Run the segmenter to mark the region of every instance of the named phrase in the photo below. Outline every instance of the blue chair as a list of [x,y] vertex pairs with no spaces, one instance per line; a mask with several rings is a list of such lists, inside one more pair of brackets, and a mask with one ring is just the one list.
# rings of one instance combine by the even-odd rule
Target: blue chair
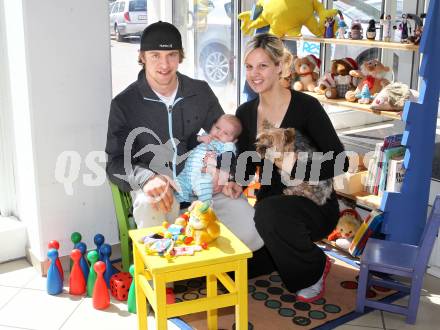
[[[369,239],[361,258],[360,272],[357,295],[356,311],[363,314],[365,307],[369,307],[395,313],[406,315],[406,322],[412,324],[416,321],[417,313],[424,276],[440,225],[440,195],[438,195],[435,200],[431,213],[421,238],[420,246],[411,245],[397,242],[373,239]],[[400,306],[393,304],[388,304],[383,302],[370,300],[366,298],[367,289],[372,285],[376,285],[396,290],[402,292],[409,293],[409,302],[408,306]],[[373,278],[370,272],[379,272],[387,274],[406,277],[411,279],[411,285],[406,285],[394,280]]]

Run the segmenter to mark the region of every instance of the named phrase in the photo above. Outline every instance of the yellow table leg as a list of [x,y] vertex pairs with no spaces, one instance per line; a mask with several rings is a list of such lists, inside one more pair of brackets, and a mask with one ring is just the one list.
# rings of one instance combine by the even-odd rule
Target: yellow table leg
[[133,250],[134,266],[134,274],[136,297],[136,310],[138,321],[138,330],[148,330],[147,321],[147,317],[148,313],[145,293],[143,291],[139,283],[139,275],[144,273],[144,265],[139,252],[135,244]]
[[153,275],[154,292],[156,296],[156,301],[157,305],[155,313],[156,327],[157,330],[163,330],[167,329],[166,302],[166,284],[162,277],[162,276]]
[[235,308],[236,318],[236,329],[243,330],[248,330],[248,290],[247,267],[247,259],[237,261],[237,270],[235,273],[235,281],[237,289],[238,298],[238,302]]
[[[206,278],[207,296],[208,298],[212,297],[217,296],[217,278],[214,273],[209,275],[208,274]],[[218,322],[217,309],[212,309],[214,310],[209,310],[207,311],[207,315],[208,329],[211,330],[217,329],[218,325]]]

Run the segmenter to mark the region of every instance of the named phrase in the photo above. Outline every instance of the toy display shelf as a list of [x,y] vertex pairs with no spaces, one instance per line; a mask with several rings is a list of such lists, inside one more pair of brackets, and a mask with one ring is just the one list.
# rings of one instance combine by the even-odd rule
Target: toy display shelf
[[347,39],[329,38],[325,38],[309,37],[303,36],[301,37],[285,37],[282,39],[288,40],[303,41],[323,43],[329,44],[333,44],[353,46],[370,47],[376,47],[384,49],[390,49],[406,51],[418,51],[419,47],[418,45],[403,43],[393,42],[389,42],[373,40],[363,39],[359,40]]
[[359,111],[371,113],[387,117],[394,119],[401,120],[401,112],[387,111],[383,111],[375,110],[371,109],[369,105],[346,101],[345,99],[329,99],[322,95],[312,92],[303,92],[318,99],[321,104],[327,104],[350,110],[354,110]]
[[373,195],[366,192],[359,192],[355,194],[352,195],[336,191],[337,195],[338,195],[349,200],[353,201],[359,206],[366,209],[377,209],[380,207],[381,203],[381,197],[377,195]]

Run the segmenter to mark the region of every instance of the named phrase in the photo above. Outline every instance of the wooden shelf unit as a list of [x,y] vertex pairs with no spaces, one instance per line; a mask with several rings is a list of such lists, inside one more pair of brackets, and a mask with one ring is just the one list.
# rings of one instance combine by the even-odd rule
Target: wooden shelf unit
[[337,195],[338,195],[349,200],[353,201],[358,205],[361,207],[368,209],[378,209],[381,205],[381,197],[377,195],[372,195],[366,192],[359,192],[353,195],[351,195],[344,193],[336,191]]
[[401,120],[401,112],[393,111],[382,111],[371,109],[369,105],[346,101],[345,99],[328,99],[323,95],[312,92],[302,92],[314,97],[324,104],[328,104],[334,106],[335,106],[349,110],[354,110],[359,111],[366,112],[394,119]]
[[391,49],[405,51],[418,51],[419,47],[418,45],[403,43],[393,42],[389,42],[373,40],[364,39],[358,40],[349,39],[327,38],[309,37],[304,36],[300,37],[285,37],[282,39],[289,40],[302,41],[315,42],[329,44],[346,45],[351,46],[372,47],[376,47],[384,49]]
[[[435,42],[440,34],[440,21],[437,16],[440,11],[440,0],[430,0],[425,21],[420,47],[416,45],[377,41],[363,40],[317,38],[313,37],[284,37],[285,40],[303,41],[363,47],[369,48],[374,47],[404,51],[420,51],[421,61],[419,73],[420,79],[420,94],[418,102],[406,102],[402,114],[401,119],[405,126],[403,133],[402,145],[406,147],[404,162],[406,170],[401,192],[397,193],[385,191],[382,197],[369,195],[362,193],[354,196],[338,193],[346,198],[353,200],[360,205],[365,205],[380,209],[383,213],[383,220],[381,231],[386,239],[411,244],[418,244],[424,230],[428,205],[432,168],[432,160],[434,156],[435,133],[440,91],[440,66],[438,62],[440,55],[440,44]],[[345,104],[340,100],[330,100],[318,96],[317,99],[324,103],[336,102],[335,105],[361,111],[375,112],[368,108],[359,107],[353,104]],[[380,112],[379,114],[400,120],[400,114]]]

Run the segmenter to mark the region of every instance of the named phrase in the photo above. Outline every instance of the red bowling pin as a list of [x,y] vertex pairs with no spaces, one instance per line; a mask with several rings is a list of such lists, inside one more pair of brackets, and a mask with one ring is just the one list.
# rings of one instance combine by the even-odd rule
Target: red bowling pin
[[[64,275],[63,270],[59,257],[57,257],[56,262],[56,266],[58,269],[62,282],[64,279]],[[48,245],[48,249],[56,249],[58,252],[59,248],[59,242],[55,240],[51,240]]]
[[109,306],[110,302],[110,298],[108,288],[104,278],[104,274],[106,267],[105,262],[99,261],[94,264],[94,269],[97,276],[95,284],[93,291],[93,297],[92,295],[93,303],[93,307],[96,309],[105,309]]
[[73,295],[83,295],[86,291],[86,282],[82,270],[80,266],[81,251],[77,249],[73,249],[70,255],[73,262],[69,280],[69,293]]

